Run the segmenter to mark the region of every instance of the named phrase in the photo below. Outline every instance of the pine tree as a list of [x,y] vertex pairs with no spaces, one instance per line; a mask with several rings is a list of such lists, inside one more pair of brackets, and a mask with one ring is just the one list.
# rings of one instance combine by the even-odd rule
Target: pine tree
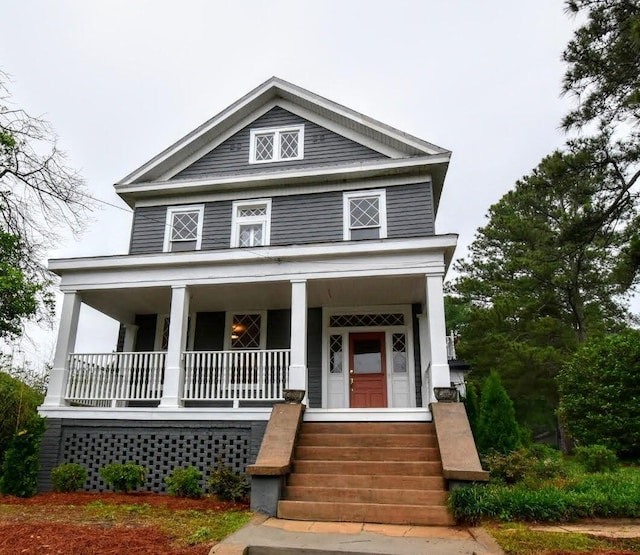
[[492,371],[484,384],[482,391],[478,424],[477,443],[478,449],[482,456],[494,451],[502,454],[506,454],[517,449],[521,446],[519,429],[513,404],[502,384],[499,375],[496,371]]

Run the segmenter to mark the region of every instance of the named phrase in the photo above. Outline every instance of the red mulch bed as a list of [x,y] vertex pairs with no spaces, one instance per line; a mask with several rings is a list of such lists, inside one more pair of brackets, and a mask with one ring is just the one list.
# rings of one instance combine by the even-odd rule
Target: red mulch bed
[[[167,535],[157,528],[144,526],[117,526],[117,532],[111,524],[89,525],[42,521],[22,521],[11,519],[0,523],[0,555],[207,555],[211,548],[211,543],[187,547],[176,546]],[[248,509],[247,505],[220,501],[213,496],[195,500],[150,493],[135,493],[123,494],[106,492],[100,493],[44,493],[25,499],[0,495],[0,505],[47,506],[54,512],[57,506],[68,505],[79,506],[98,501],[108,504],[147,504],[151,506],[182,510],[207,510],[222,511],[231,509],[244,510]]]
[[64,493],[49,492],[41,493],[29,498],[19,498],[11,496],[0,495],[0,504],[29,506],[38,505],[85,505],[89,503],[98,501],[108,504],[147,504],[154,507],[165,507],[170,509],[183,510],[193,509],[198,510],[213,510],[217,511],[234,510],[248,510],[248,505],[239,503],[221,501],[214,497],[204,497],[197,499],[180,498],[167,495],[142,492],[121,493],[103,492],[86,492]]

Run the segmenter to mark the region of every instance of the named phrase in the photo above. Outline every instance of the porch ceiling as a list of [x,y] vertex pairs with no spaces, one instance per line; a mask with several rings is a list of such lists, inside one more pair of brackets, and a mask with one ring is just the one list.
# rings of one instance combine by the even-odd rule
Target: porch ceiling
[[[424,303],[426,294],[424,275],[404,276],[308,280],[308,307],[328,306],[335,307],[385,305],[417,303]],[[291,301],[291,284],[287,281],[214,285],[200,285],[190,286],[191,298],[190,311],[195,312],[239,310],[263,310],[289,308]],[[167,287],[134,288],[82,291],[82,298],[84,303],[121,322],[133,322],[135,314],[170,313],[171,289]]]

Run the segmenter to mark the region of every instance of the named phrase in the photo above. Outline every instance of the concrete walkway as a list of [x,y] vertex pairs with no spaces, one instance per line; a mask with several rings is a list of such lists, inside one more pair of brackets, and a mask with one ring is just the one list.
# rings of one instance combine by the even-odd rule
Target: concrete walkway
[[375,524],[296,521],[257,516],[247,525],[212,548],[210,555],[272,555],[283,554],[318,555],[417,555],[421,554],[438,555],[462,555],[501,554],[502,551],[490,535],[480,528],[446,527],[431,527]]
[[640,520],[595,520],[587,522],[559,524],[555,525],[529,525],[530,530],[545,532],[581,533],[595,536],[599,536],[613,538],[640,538]]

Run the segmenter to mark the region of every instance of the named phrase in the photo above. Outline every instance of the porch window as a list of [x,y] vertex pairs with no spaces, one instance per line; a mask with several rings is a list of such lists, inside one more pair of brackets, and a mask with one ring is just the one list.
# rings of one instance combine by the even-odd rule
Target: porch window
[[264,349],[265,343],[265,324],[266,316],[264,312],[256,312],[254,313],[235,313],[231,315],[228,333],[230,349],[237,349],[247,350],[255,349]]
[[330,367],[329,369],[331,374],[339,374],[343,372],[343,340],[342,335],[330,335]]
[[164,246],[164,252],[174,252],[199,250],[201,247],[204,205],[192,206],[169,207],[167,210],[166,227]]
[[231,238],[231,247],[254,247],[268,245],[270,240],[270,225],[271,203],[271,199],[259,199],[261,200],[243,201],[238,201],[233,203],[232,229]]
[[406,337],[404,333],[392,333],[393,371],[395,373],[407,373],[406,341]]
[[344,221],[343,231],[345,240],[371,239],[387,238],[386,214],[386,195],[384,189],[374,191],[364,191],[344,193],[343,201]]
[[281,128],[261,129],[252,129],[250,133],[250,151],[249,164],[263,163],[303,159],[304,153],[304,125],[294,126]]

